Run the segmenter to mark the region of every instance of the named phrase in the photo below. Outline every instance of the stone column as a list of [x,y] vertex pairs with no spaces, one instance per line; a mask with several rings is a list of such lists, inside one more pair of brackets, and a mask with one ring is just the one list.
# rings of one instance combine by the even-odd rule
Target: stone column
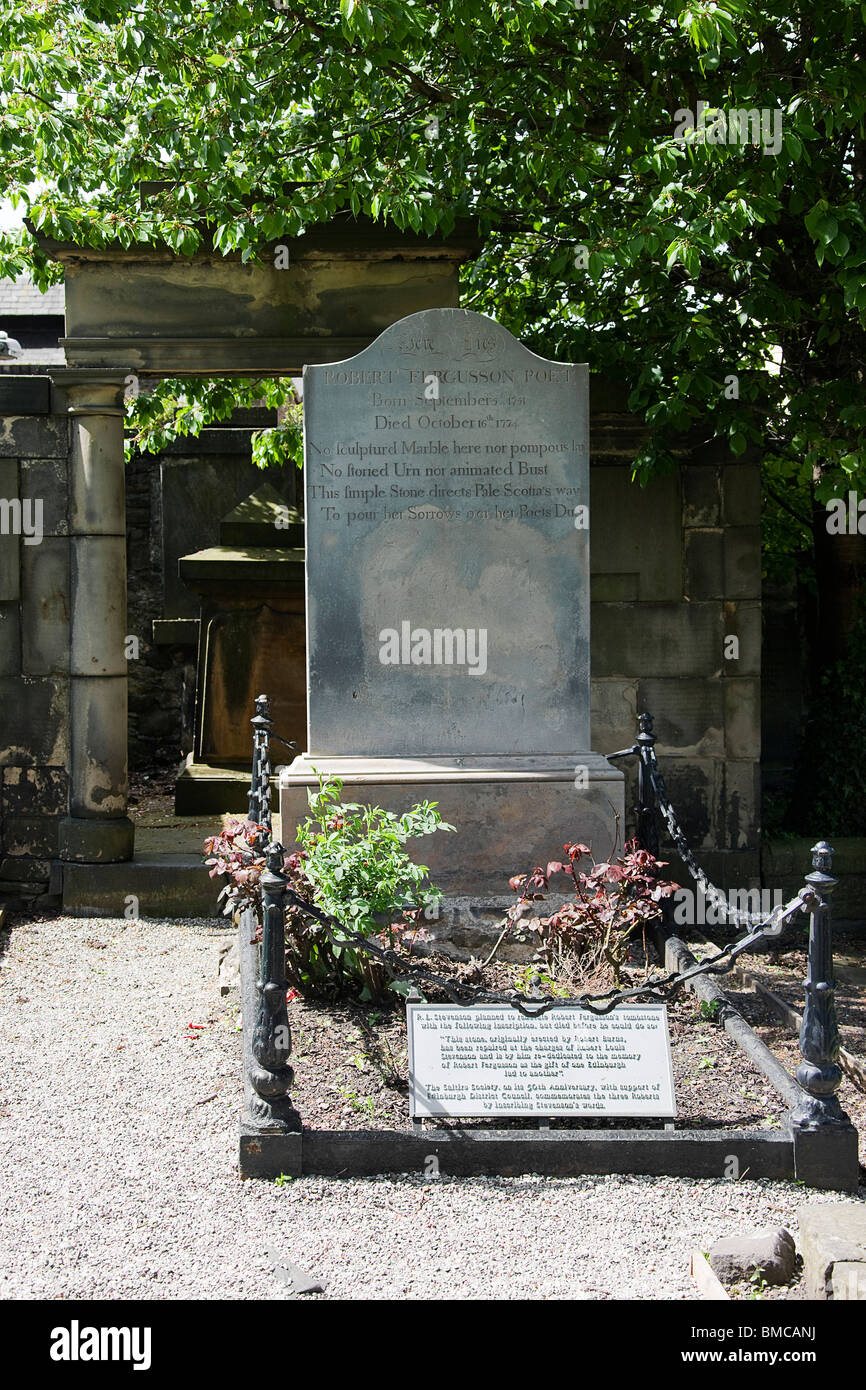
[[71,562],[70,667],[70,815],[60,825],[60,855],[63,860],[92,863],[124,861],[132,858],[134,827],[128,816],[127,733],[125,466],[123,444],[123,370],[79,369],[54,372],[54,384],[63,392],[71,422],[71,446],[69,472],[69,526]]

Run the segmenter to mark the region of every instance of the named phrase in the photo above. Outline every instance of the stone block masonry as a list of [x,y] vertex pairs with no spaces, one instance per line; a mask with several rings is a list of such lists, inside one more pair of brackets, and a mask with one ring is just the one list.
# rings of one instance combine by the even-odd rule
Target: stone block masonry
[[45,377],[0,376],[0,499],[19,498],[24,517],[38,515],[41,523],[35,535],[0,533],[0,902],[37,900],[48,892],[52,862],[57,860],[60,822],[68,812],[70,736],[69,698],[70,634],[70,562],[67,513],[69,433],[68,415],[52,400],[51,382]]
[[[626,430],[625,392],[592,386],[591,390],[592,542],[592,744],[604,751],[631,746],[637,712],[648,708],[654,716],[658,753],[672,798],[691,842],[711,878],[724,886],[757,886],[760,879],[759,844],[761,725],[761,666],[760,491],[758,458],[736,460],[718,443],[694,444],[682,452],[678,473],[654,479],[641,489],[627,480],[644,432],[635,420]],[[619,489],[605,479],[616,474],[639,501],[638,514],[618,537],[624,512],[595,501],[619,496]],[[663,838],[663,858],[671,858],[671,873],[679,882],[691,882]],[[636,797],[636,769],[625,762],[627,809]]]

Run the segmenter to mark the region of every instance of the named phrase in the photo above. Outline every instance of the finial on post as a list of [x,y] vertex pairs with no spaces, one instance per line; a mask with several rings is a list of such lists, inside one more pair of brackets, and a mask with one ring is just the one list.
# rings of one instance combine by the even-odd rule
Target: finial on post
[[645,711],[638,716],[638,725],[639,731],[638,740],[647,743],[655,743],[655,737],[653,733],[654,720],[651,714]]

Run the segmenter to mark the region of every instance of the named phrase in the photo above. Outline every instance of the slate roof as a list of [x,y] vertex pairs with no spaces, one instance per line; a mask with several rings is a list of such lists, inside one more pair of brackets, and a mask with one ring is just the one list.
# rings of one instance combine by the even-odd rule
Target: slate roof
[[44,293],[36,289],[28,276],[22,275],[13,280],[0,280],[0,325],[4,319],[40,315],[63,315],[65,307],[65,289],[63,285],[53,286]]

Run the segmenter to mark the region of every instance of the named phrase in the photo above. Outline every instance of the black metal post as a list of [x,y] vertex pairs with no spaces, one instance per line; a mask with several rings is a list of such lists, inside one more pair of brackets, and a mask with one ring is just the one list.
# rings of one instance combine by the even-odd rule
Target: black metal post
[[250,821],[264,825],[269,838],[271,831],[270,781],[270,763],[269,742],[272,726],[268,698],[265,694],[258,696],[255,702],[256,713],[251,720],[254,732],[253,755],[248,817]]
[[806,876],[806,882],[813,889],[815,900],[810,916],[808,971],[805,983],[805,1006],[799,1039],[800,1050],[803,1060],[797,1068],[796,1079],[810,1098],[794,1113],[794,1120],[801,1128],[814,1129],[830,1124],[851,1124],[841,1107],[836,1093],[843,1075],[839,1060],[840,1041],[835,1008],[832,950],[832,912],[831,897],[838,880],[832,873],[833,848],[825,841],[821,841],[812,848],[813,872]]
[[290,1092],[294,1073],[288,1062],[291,1052],[291,1036],[288,1021],[286,994],[288,983],[285,977],[285,899],[290,881],[282,871],[285,850],[279,843],[270,842],[265,851],[266,867],[261,876],[262,902],[262,935],[258,1009],[252,1044],[253,1062],[250,1073],[252,1091],[250,1114],[254,1127],[265,1131],[296,1132],[301,1130],[301,1120],[291,1101]]
[[656,797],[650,773],[649,756],[656,741],[653,732],[653,718],[647,711],[638,716],[638,734],[636,743],[630,748],[606,755],[611,762],[633,756],[638,756],[638,803],[633,807],[636,819],[636,837],[640,847],[657,856],[659,851],[659,844],[656,820]]
[[656,857],[659,852],[659,843],[656,819],[656,805],[655,794],[649,768],[649,754],[653,748],[656,740],[652,730],[654,721],[649,713],[645,712],[639,715],[639,730],[636,745],[639,760],[638,783],[638,803],[635,808],[637,832],[637,837],[641,848],[647,850]]

